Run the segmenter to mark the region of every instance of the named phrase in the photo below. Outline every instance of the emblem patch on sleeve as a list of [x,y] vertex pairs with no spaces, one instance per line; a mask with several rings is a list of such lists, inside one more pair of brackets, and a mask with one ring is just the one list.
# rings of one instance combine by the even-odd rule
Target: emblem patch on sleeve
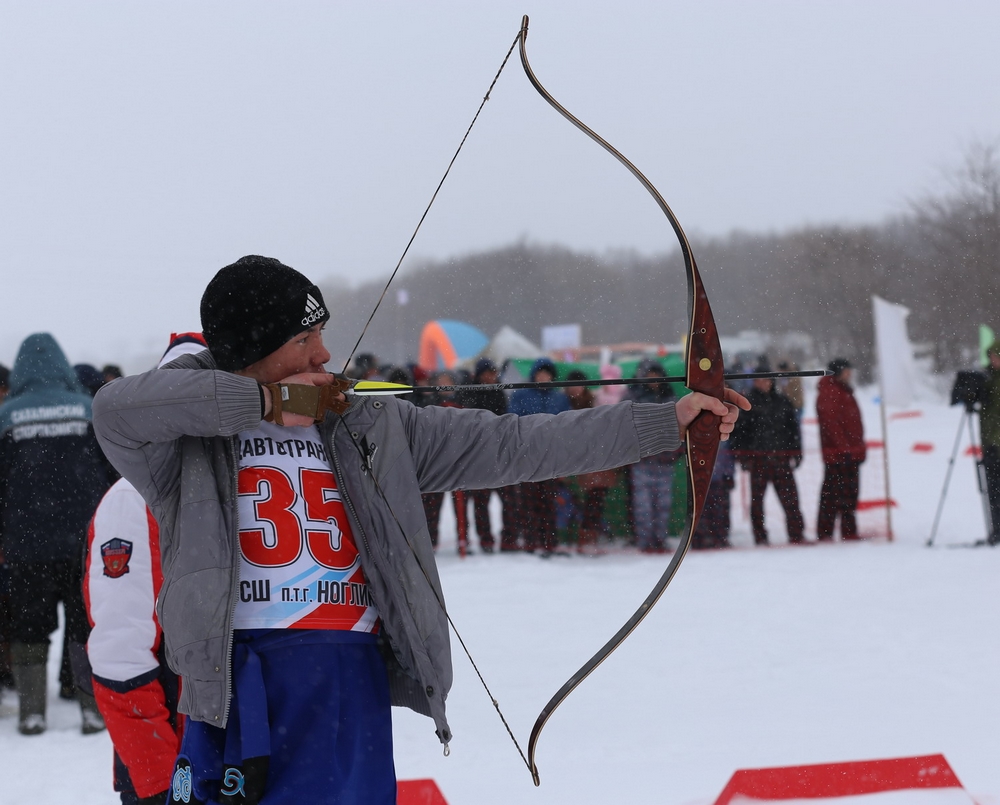
[[113,578],[118,578],[129,572],[129,562],[132,556],[133,542],[115,538],[103,543],[100,547],[104,568],[104,575]]

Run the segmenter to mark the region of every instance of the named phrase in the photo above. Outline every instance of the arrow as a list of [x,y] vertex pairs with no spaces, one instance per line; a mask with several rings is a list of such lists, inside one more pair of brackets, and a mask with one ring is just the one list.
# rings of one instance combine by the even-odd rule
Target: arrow
[[[414,393],[437,393],[447,391],[502,391],[532,388],[560,388],[586,386],[642,385],[685,382],[685,376],[630,378],[618,378],[594,380],[571,380],[540,382],[529,381],[491,384],[416,386],[379,381],[358,380],[348,392],[360,396],[404,395]],[[724,380],[748,380],[766,378],[815,377],[828,376],[832,373],[828,370],[807,370],[803,371],[734,373],[723,374]]]

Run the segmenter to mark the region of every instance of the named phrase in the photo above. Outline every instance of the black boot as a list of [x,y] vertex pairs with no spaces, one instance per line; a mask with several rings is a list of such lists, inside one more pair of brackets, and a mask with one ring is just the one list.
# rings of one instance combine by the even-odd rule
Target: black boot
[[59,694],[60,699],[72,701],[76,699],[76,687],[72,665],[71,644],[68,636],[68,632],[64,632],[59,679]]
[[46,667],[48,651],[48,643],[31,644],[15,643],[11,645],[12,668],[19,696],[19,718],[18,731],[24,735],[35,735],[43,733],[46,728]]
[[81,707],[82,723],[81,732],[85,735],[93,734],[106,730],[106,725],[104,719],[97,706],[96,700],[93,695],[85,693],[78,689],[76,695]]
[[86,650],[85,644],[74,641],[66,641],[66,653],[71,661],[72,675],[75,682],[73,686],[73,697],[80,703],[82,722],[81,730],[84,735],[97,733],[106,729],[105,722],[99,710],[94,696],[92,670]]

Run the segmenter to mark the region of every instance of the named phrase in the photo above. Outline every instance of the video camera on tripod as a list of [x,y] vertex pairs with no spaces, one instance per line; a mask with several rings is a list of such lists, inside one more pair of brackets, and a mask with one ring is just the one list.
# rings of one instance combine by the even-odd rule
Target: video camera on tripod
[[950,405],[956,405],[961,404],[965,406],[966,411],[970,413],[976,410],[976,406],[985,402],[987,386],[987,379],[985,374],[978,371],[964,370],[958,372],[951,391]]
[[[971,370],[962,370],[957,373],[951,392],[950,405],[962,404],[965,409],[960,421],[930,536],[926,544],[929,548],[934,543],[952,472],[958,452],[964,428],[967,428],[969,447],[975,447],[980,441],[976,438],[972,414],[981,408],[987,399],[987,377],[983,372]],[[994,544],[989,535],[993,535],[993,525],[987,490],[988,486],[985,465],[981,456],[975,462],[976,478],[983,505],[987,534],[987,539],[976,541],[976,545]]]

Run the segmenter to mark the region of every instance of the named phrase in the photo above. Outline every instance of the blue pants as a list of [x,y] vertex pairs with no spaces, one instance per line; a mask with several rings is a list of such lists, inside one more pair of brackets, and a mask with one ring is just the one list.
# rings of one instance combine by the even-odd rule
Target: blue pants
[[298,805],[304,802],[343,805],[395,805],[396,785],[392,753],[391,717],[387,673],[374,635],[341,631],[285,630],[238,630],[233,651],[233,695],[226,729],[188,720],[171,792],[171,802],[224,804]]
[[673,464],[652,461],[632,465],[632,501],[637,543],[640,548],[646,550],[658,550],[664,548],[670,522],[674,468]]

